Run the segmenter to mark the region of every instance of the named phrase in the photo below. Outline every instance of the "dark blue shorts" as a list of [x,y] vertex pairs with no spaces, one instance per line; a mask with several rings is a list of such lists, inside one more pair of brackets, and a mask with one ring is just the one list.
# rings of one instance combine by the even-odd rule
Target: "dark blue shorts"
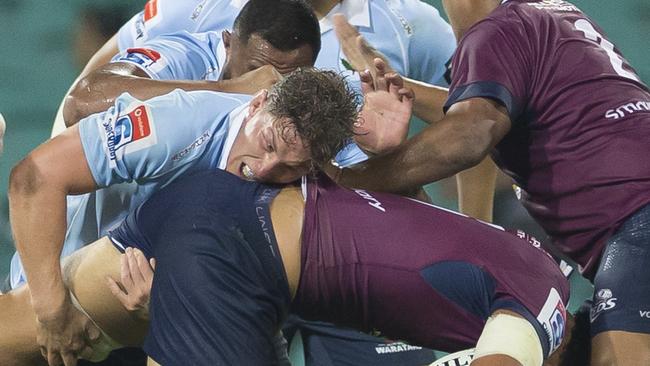
[[270,221],[269,204],[277,192],[276,188],[242,181],[226,172],[206,172],[180,179],[154,195],[125,220],[123,224],[109,235],[114,243],[141,248],[147,257],[155,257],[157,262],[150,302],[150,329],[144,345],[145,351],[156,361],[164,366],[187,365],[274,365],[279,364],[276,352],[277,334],[289,308],[290,296],[286,278]]
[[433,362],[436,358],[433,350],[421,347],[412,346],[398,341],[391,341],[360,332],[356,330],[336,327],[328,323],[303,320],[295,316],[290,316],[283,330],[287,337],[291,337],[292,353],[297,344],[302,343],[305,365],[312,366],[389,366],[397,365],[406,366],[416,366],[427,365]]
[[592,336],[605,331],[623,331],[650,334],[650,205],[647,205],[628,218],[614,235],[609,238],[604,250],[599,267],[594,279],[594,293],[592,307],[590,315]]

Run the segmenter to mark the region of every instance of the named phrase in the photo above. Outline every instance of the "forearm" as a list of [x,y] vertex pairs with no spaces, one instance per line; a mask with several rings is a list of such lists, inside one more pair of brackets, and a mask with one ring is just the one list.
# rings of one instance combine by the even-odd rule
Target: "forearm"
[[485,126],[477,125],[473,132],[456,123],[452,117],[433,126],[430,126],[389,153],[374,158],[350,168],[343,169],[337,173],[337,181],[345,186],[380,191],[385,191],[402,194],[410,192],[424,185],[452,175],[477,164],[487,153],[491,145],[479,135],[485,131],[481,131]]
[[128,75],[122,75],[112,72],[98,71],[80,81],[66,99],[63,115],[68,127],[76,123],[83,118],[95,113],[107,110],[114,104],[116,98],[126,91],[136,98],[144,100],[169,93],[175,89],[194,90],[210,90],[226,92],[243,92],[243,87],[237,83],[226,81],[197,81],[155,80],[143,77]]
[[32,297],[32,304],[37,315],[47,317],[48,311],[59,308],[65,300],[66,296],[59,263],[60,254],[63,243],[66,224],[65,208],[66,204],[64,193],[46,184],[38,172],[31,170],[33,163],[27,158],[12,170],[9,189],[10,217],[17,250],[21,257],[30,286]]
[[434,123],[440,120],[444,117],[443,107],[448,97],[448,89],[446,88],[436,86],[408,78],[404,78],[405,86],[412,89],[414,91],[415,97],[413,108],[413,114],[428,124]]
[[493,203],[497,170],[491,158],[487,157],[479,164],[472,168],[460,172],[456,175],[458,191],[459,211],[469,216],[488,222],[492,222],[493,216]]

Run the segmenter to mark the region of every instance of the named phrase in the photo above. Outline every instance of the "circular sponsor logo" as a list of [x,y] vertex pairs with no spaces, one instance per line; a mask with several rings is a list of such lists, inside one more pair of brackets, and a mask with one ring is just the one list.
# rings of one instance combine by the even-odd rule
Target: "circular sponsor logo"
[[608,299],[612,297],[612,291],[609,289],[602,289],[598,291],[597,296],[598,298],[603,299]]

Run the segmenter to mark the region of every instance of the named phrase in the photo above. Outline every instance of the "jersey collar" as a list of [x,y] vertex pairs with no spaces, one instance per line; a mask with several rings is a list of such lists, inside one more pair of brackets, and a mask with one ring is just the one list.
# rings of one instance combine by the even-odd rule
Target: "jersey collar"
[[343,14],[351,25],[358,27],[370,27],[370,5],[368,0],[344,0],[336,5],[324,18],[319,21],[320,25],[321,35],[329,31],[333,28],[332,18],[334,14]]
[[236,137],[238,133],[242,126],[243,121],[247,114],[248,108],[250,103],[246,103],[241,106],[236,108],[230,112],[229,117],[229,121],[228,134],[225,141],[222,151],[221,157],[219,161],[218,168],[224,170],[226,169],[228,158]]

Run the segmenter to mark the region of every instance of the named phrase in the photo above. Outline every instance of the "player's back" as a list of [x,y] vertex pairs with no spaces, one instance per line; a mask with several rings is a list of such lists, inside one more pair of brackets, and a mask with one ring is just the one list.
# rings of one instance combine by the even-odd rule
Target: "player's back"
[[[403,325],[413,337],[408,340],[418,344],[452,350],[471,345],[479,335],[486,317],[503,299],[515,299],[535,315],[541,310],[553,288],[564,298],[568,298],[568,285],[557,265],[546,253],[502,229],[447,210],[395,195],[344,189],[324,176],[308,184],[303,235],[301,287],[296,296],[302,315],[309,317],[331,316],[331,320],[348,322],[366,329],[379,328],[389,337],[397,333],[396,329]],[[390,296],[406,293],[414,293],[414,299],[404,297],[399,304],[405,313],[414,312],[407,318],[392,311]],[[432,274],[434,283],[418,288],[422,278]],[[426,297],[432,286],[441,297]],[[371,294],[379,294],[387,300],[381,305]],[[478,300],[489,293],[487,301]],[[446,291],[453,288],[454,296]],[[314,295],[315,287],[320,290]]]
[[639,158],[650,153],[650,93],[629,64],[596,24],[571,3],[558,0],[529,1],[523,0],[509,0],[472,28],[461,42],[454,64],[452,89],[467,89],[464,85],[475,84],[479,81],[496,84],[507,96],[492,96],[505,103],[512,121],[511,130],[496,147],[494,157],[501,168],[514,178],[521,189],[521,199],[529,211],[564,250],[584,267],[591,268],[598,257],[604,238],[609,236],[626,217],[650,201],[650,160]]

